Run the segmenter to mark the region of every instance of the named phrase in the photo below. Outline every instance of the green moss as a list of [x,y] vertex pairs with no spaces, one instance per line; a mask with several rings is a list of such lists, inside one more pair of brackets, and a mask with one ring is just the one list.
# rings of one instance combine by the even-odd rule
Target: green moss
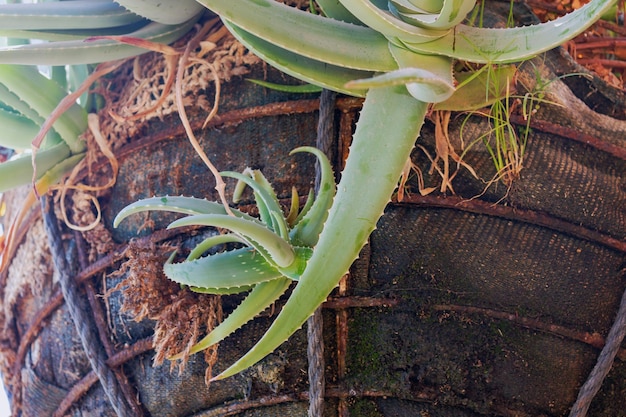
[[361,398],[353,400],[355,401],[350,404],[349,411],[350,409],[350,415],[354,416],[365,417],[381,417],[382,415],[374,401],[368,399]]

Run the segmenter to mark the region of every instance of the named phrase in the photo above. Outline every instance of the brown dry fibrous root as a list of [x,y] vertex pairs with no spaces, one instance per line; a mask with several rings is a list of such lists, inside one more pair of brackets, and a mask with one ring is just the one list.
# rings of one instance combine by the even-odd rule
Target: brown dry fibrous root
[[[180,285],[168,279],[163,273],[162,266],[168,254],[173,248],[167,245],[158,247],[153,241],[131,241],[127,251],[128,260],[124,263],[118,273],[127,273],[126,277],[114,290],[121,289],[123,296],[122,311],[130,313],[138,321],[148,318],[156,321],[154,337],[155,356],[154,361],[156,365],[162,364],[166,358],[181,352],[188,352],[200,337],[212,330],[222,319],[221,305],[219,296],[195,293],[187,289],[181,289]],[[217,347],[205,350],[208,380],[211,374],[211,369],[217,358]],[[178,370],[183,371],[189,355],[185,354]]]

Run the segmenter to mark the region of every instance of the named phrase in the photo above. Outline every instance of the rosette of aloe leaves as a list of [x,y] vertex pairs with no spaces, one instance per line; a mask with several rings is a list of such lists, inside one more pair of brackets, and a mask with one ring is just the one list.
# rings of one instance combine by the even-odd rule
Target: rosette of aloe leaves
[[[299,10],[271,0],[198,0],[201,4],[218,14],[234,36],[268,63],[293,76],[322,87],[365,99],[344,171],[327,214],[328,196],[320,194],[315,204],[298,223],[285,221],[268,182],[257,173],[244,176],[226,173],[253,187],[262,214],[260,222],[234,210],[193,199],[164,197],[137,202],[122,211],[115,222],[139,210],[166,209],[191,215],[173,223],[171,227],[194,224],[217,226],[233,230],[233,234],[217,237],[193,251],[188,260],[179,264],[167,263],[164,270],[171,279],[216,293],[252,290],[249,296],[228,318],[192,350],[197,351],[219,341],[256,315],[279,296],[291,280],[298,281],[294,290],[269,329],[251,350],[214,379],[228,377],[252,365],[270,353],[291,336],[325,300],[358,255],[392,196],[430,105],[462,96],[466,84],[456,85],[453,67],[454,60],[488,64],[517,62],[553,48],[579,34],[615,4],[615,0],[595,0],[575,11],[554,21],[533,26],[499,29],[472,27],[462,23],[475,4],[475,0],[317,0],[322,15]],[[225,241],[241,241],[253,248],[200,257],[206,248]],[[316,222],[303,242],[293,238],[311,219]],[[276,292],[265,290],[274,283]],[[216,275],[225,281],[214,282]]]

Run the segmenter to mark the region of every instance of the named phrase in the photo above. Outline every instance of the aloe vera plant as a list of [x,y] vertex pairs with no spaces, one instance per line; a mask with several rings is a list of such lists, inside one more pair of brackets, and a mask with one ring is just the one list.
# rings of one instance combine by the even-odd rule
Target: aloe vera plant
[[[111,39],[87,40],[95,36],[123,35],[145,39],[152,42],[170,43],[178,39],[190,30],[206,9],[193,0],[177,2],[175,6],[152,0],[92,1],[79,0],[67,2],[0,4],[0,39],[4,39],[5,46],[0,47],[0,122],[6,127],[0,135],[0,146],[18,150],[28,149],[43,123],[67,95],[65,71],[53,81],[39,73],[34,66],[67,66],[74,89],[85,80],[90,70],[86,65],[125,58],[147,52],[143,49]],[[87,128],[87,111],[77,105],[71,105],[57,120],[45,143],[36,143],[35,147],[43,146],[33,164],[41,175],[68,158],[83,153],[86,145],[78,138]],[[0,192],[31,181],[32,174],[29,161],[25,158],[0,165]]]
[[[75,92],[88,89],[97,77],[115,68],[113,61],[144,53],[144,49],[105,37],[119,34],[152,42],[171,43],[186,34],[206,11],[204,7],[193,0],[185,0],[169,4],[154,0],[90,1],[78,0],[69,2],[22,3],[0,4],[0,122],[3,127],[0,137],[0,146],[20,152],[34,147],[34,157],[25,153],[0,165],[0,193],[15,187],[33,182],[33,189],[6,235],[0,235],[0,271],[8,265],[13,232],[27,210],[36,200],[37,194],[42,194],[57,183],[82,160],[86,150],[86,143],[79,137],[88,129],[87,113],[94,110],[83,93],[79,105]],[[103,68],[94,72],[92,64],[106,62]],[[42,75],[38,69],[47,66],[50,77]],[[94,36],[100,39],[90,41]]]
[[[201,248],[182,264],[166,264],[165,272],[171,279],[217,293],[233,285],[211,283],[209,276],[215,273],[247,276],[240,289],[253,291],[239,308],[192,350],[197,351],[219,341],[256,315],[263,306],[280,295],[290,280],[298,281],[295,289],[270,328],[251,350],[214,379],[226,378],[252,365],[270,353],[291,336],[327,297],[351,265],[370,235],[397,185],[403,166],[409,157],[430,104],[462,100],[463,88],[457,88],[452,68],[454,59],[482,63],[510,63],[526,59],[557,46],[580,33],[614,5],[615,0],[596,0],[558,20],[533,26],[505,29],[478,28],[461,24],[476,3],[472,0],[317,0],[324,15],[313,14],[270,0],[197,0],[219,15],[236,38],[268,63],[291,75],[315,85],[365,99],[346,165],[327,216],[322,213],[328,203],[322,203],[310,212],[319,223],[310,231],[321,232],[318,238],[308,234],[307,250],[289,249],[293,231],[303,227],[297,223],[291,230],[280,221],[282,214],[270,197],[262,197],[261,189],[269,192],[264,179],[240,179],[254,188],[263,215],[262,221],[275,235],[259,238],[240,226],[242,215],[234,210],[234,219],[224,223],[226,209],[204,203],[198,208],[196,200],[151,199],[135,203],[122,211],[115,222],[140,210],[173,210],[191,215],[171,225],[200,224],[229,228],[237,234],[232,239],[246,242],[263,256],[262,267],[253,271],[240,261],[244,252],[227,252],[198,259]],[[258,287],[276,283],[275,292]],[[192,269],[194,277],[205,277],[208,281],[190,281]],[[265,277],[270,267],[274,274],[269,282]],[[316,204],[327,199],[319,195]]]

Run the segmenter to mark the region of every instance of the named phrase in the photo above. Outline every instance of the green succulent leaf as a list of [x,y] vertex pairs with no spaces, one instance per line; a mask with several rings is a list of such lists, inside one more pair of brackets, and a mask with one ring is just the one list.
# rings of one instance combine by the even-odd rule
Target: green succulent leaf
[[246,243],[239,236],[235,234],[229,233],[230,234],[217,235],[211,236],[205,239],[194,247],[194,248],[188,255],[186,260],[189,261],[194,260],[200,258],[203,254],[216,246],[225,244],[230,243]]
[[[203,199],[191,197],[173,196],[166,196],[162,197],[153,197],[139,200],[125,207],[118,213],[113,222],[113,227],[118,227],[123,220],[131,215],[148,211],[166,211],[190,215],[213,214],[226,215],[227,213],[223,205]],[[248,215],[235,209],[231,209],[234,215],[250,221],[257,221],[254,217]]]
[[352,80],[371,77],[373,72],[362,71],[333,65],[311,59],[284,49],[251,34],[229,22],[224,20],[225,25],[238,40],[266,62],[288,74],[312,84],[349,95],[361,97],[365,96],[366,90],[349,89],[344,86]]
[[[325,154],[318,149],[313,147],[299,147],[292,151],[291,154],[302,152],[306,152],[314,154],[317,158],[320,165],[320,182],[318,194],[314,200],[310,194],[307,200],[307,205],[303,209],[303,216],[297,218],[290,234],[291,243],[297,246],[306,246],[311,247],[315,246],[326,221],[328,215],[328,211],[332,205],[333,199],[335,195],[336,188],[333,171],[329,161]],[[310,201],[312,204],[308,205]]]
[[413,25],[398,18],[389,12],[389,10],[381,9],[375,2],[367,0],[340,0],[347,10],[359,19],[362,23],[387,37],[403,39],[408,42],[417,43],[427,43],[446,35],[452,26],[442,29],[429,29]]
[[351,13],[343,6],[339,0],[316,0],[316,2],[321,9],[324,15],[331,18],[349,23],[361,25],[363,24]]
[[[287,226],[277,197],[270,184],[260,171],[256,170],[247,170],[248,175],[230,171],[222,172],[222,177],[228,177],[238,179],[238,184],[245,184],[253,189],[260,215],[260,219],[268,228],[276,233],[281,230],[286,230]],[[235,203],[239,200],[242,188],[238,186],[235,190],[233,200]]]
[[29,118],[19,114],[0,109],[0,126],[2,126],[2,132],[0,135],[0,146],[17,150],[21,150],[30,148],[32,139],[36,136],[39,131],[39,125]]
[[613,7],[615,0],[593,0],[582,7],[568,14],[549,22],[534,25],[504,29],[496,28],[481,28],[462,25],[458,25],[455,30],[436,40],[426,43],[414,43],[410,39],[398,37],[395,40],[414,52],[421,53],[443,55],[465,61],[481,63],[511,63],[527,59],[558,46],[580,34],[605,13]]
[[151,0],[115,0],[120,4],[138,15],[149,19],[156,22],[168,25],[173,25],[183,23],[201,14],[205,9],[198,3],[194,0],[179,0],[175,1]]
[[[30,154],[26,154],[22,156],[5,162],[0,165],[0,193],[7,191],[13,188],[31,183],[33,178],[33,168],[32,159]],[[37,168],[38,178],[46,174],[45,173],[72,156],[69,148],[66,144],[62,143],[52,147],[38,152],[35,158],[35,165]],[[74,159],[77,163],[84,155],[80,153],[80,158]]]
[[183,226],[200,225],[224,228],[228,229],[242,236],[245,240],[265,257],[267,261],[276,266],[284,268],[289,266],[295,261],[295,253],[289,242],[286,241],[267,227],[256,222],[228,215],[210,214],[203,215],[195,215],[182,218],[171,223],[168,227],[169,229]]
[[351,24],[309,13],[272,0],[241,0],[236,2],[217,0],[200,0],[198,1],[220,15],[222,19],[275,46],[311,60],[323,62],[335,66],[367,71],[384,71],[396,69],[396,65],[387,48],[387,40],[377,32],[365,27]]
[[[0,100],[6,104],[37,123],[43,122],[54,110],[62,99],[66,96],[66,92],[57,84],[40,73],[35,67],[14,65],[0,65]],[[60,116],[53,126],[54,130],[58,133],[74,154],[83,152],[86,146],[84,142],[79,137],[87,128],[87,112],[76,103]]]
[[243,287],[245,288],[256,284],[280,278],[282,274],[262,256],[252,248],[241,248],[179,263],[172,263],[173,255],[164,266],[164,271],[167,277],[175,282],[193,287],[204,288],[226,288],[235,289]]
[[[121,59],[139,55],[146,52],[144,49],[112,40],[103,39],[86,42],[82,39],[64,41],[30,44],[4,48],[0,48],[0,64],[51,65],[63,65],[97,63]],[[198,20],[199,16],[178,25],[168,25],[152,22],[126,35],[132,37],[141,38],[152,42],[168,44],[177,40],[190,31]]]
[[70,2],[61,1],[57,2],[0,4],[0,27],[4,30],[43,30],[60,29],[64,30],[73,29],[97,29],[128,25],[142,20],[141,16],[134,13],[112,1],[101,1],[75,0]]
[[[287,289],[291,283],[291,280],[284,278],[279,278],[271,281],[261,283],[255,286],[250,293],[234,311],[221,323],[199,342],[192,347],[189,353],[191,354],[199,352],[223,340],[238,329],[262,312],[278,299]],[[182,353],[171,358],[173,360],[182,357]]]

